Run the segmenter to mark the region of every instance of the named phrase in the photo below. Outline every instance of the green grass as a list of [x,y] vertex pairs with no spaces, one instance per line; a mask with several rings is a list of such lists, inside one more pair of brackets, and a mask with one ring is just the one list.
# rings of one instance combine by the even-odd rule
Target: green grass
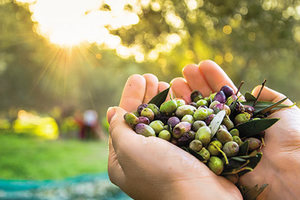
[[83,174],[105,172],[107,169],[107,161],[108,147],[107,142],[89,141],[84,142],[72,140],[64,140],[50,141],[44,140],[34,137],[3,133],[0,132],[0,179],[20,179],[18,180],[26,179],[31,180],[54,179],[58,179]]

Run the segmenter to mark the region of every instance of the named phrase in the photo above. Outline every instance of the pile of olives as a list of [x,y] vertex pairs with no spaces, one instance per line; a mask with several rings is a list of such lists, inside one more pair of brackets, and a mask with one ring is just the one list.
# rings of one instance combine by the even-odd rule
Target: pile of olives
[[136,112],[124,114],[125,122],[134,129],[136,133],[146,136],[155,136],[168,141],[178,146],[191,153],[204,163],[217,175],[221,175],[229,164],[228,160],[233,157],[238,156],[242,145],[247,141],[248,155],[255,151],[259,151],[262,145],[262,135],[251,137],[239,137],[242,135],[236,127],[240,124],[248,122],[252,120],[257,120],[261,119],[253,114],[255,110],[253,106],[247,105],[243,105],[242,102],[234,92],[232,88],[228,86],[223,86],[218,92],[204,98],[199,91],[193,91],[190,96],[192,102],[188,104],[182,99],[172,99],[161,104],[160,107],[152,103],[139,105]]

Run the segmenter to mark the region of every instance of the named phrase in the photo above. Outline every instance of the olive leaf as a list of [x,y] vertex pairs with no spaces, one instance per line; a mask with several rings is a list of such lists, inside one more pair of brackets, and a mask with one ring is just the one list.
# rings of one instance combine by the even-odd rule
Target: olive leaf
[[249,148],[249,141],[245,141],[240,147],[239,154],[240,155],[242,156],[247,155]]
[[[258,109],[254,111],[254,115],[259,114],[259,113],[264,114],[270,111],[274,108],[281,104],[283,102],[287,99],[287,97],[283,99],[264,108],[262,109]],[[288,107],[290,106],[284,105]]]
[[[254,107],[255,111],[254,113],[256,114],[257,113],[267,108],[273,106],[271,105],[277,104],[272,102],[258,101]],[[276,106],[272,108],[272,111],[278,110],[282,108],[286,108],[291,106],[283,104],[279,104],[277,105]],[[245,102],[240,102],[244,105],[248,105],[252,106],[253,105],[253,101],[247,101]]]
[[241,162],[245,162],[247,161],[243,158],[239,157],[231,157],[231,159],[237,161]]
[[218,113],[216,115],[211,122],[209,126],[209,127],[211,130],[211,138],[214,137],[214,136],[218,130],[226,114],[226,112],[227,111],[223,110]]
[[232,173],[232,172],[237,170],[241,168],[243,166],[244,162],[238,161],[234,159],[230,158],[229,160],[229,164],[224,166],[226,167],[225,168],[223,172],[226,173]]
[[253,101],[252,103],[252,105],[255,100],[256,102],[256,97],[251,94],[250,92],[246,92],[244,96],[247,102],[252,101]]
[[240,124],[235,127],[234,128],[238,129],[240,133],[240,137],[251,137],[255,135],[256,135],[262,131],[263,131],[270,127],[274,124],[280,119],[278,118],[273,118],[269,119],[263,119],[253,120]]
[[[261,109],[269,106],[274,104],[273,102],[259,101],[258,101],[256,105],[254,107],[257,111],[257,109]],[[248,105],[252,106],[253,102],[254,101],[242,101],[241,103],[244,105]],[[289,106],[284,104],[281,104],[277,105],[276,109],[282,109],[280,108],[291,107]]]
[[247,166],[253,168],[255,168],[261,159],[263,154],[261,153],[263,152],[258,152],[256,155],[256,156],[249,158],[250,162]]
[[243,197],[243,199],[248,200],[256,200],[257,198],[264,190],[268,185],[269,184],[264,184],[260,187],[258,187],[258,185],[253,186],[255,187],[250,188],[245,186],[241,186],[239,187]]
[[[254,169],[260,161],[262,157],[263,154],[260,152],[259,152],[256,154],[257,155],[248,159],[249,163],[248,162],[247,167]],[[246,173],[248,172],[242,171],[240,173],[239,171],[239,176],[241,176],[245,174]]]
[[170,87],[166,89],[159,93],[150,100],[149,103],[155,104],[156,106],[160,107],[160,106],[166,99],[168,95],[168,93],[170,89]]

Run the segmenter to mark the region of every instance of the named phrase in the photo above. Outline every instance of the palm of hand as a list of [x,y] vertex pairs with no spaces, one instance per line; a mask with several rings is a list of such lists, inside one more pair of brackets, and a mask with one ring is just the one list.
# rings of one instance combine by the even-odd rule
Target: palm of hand
[[270,184],[260,196],[261,199],[284,199],[297,199],[292,191],[298,191],[298,186],[292,182],[288,181],[294,179],[293,175],[288,172],[297,172],[299,166],[293,164],[296,155],[298,161],[300,158],[299,154],[300,152],[299,146],[300,142],[300,133],[299,135],[300,126],[298,122],[300,121],[300,110],[296,107],[285,109],[286,110],[278,111],[269,117],[279,118],[280,120],[266,131],[265,138],[265,145],[262,150],[263,154],[262,160],[254,170],[254,171],[244,175],[240,181],[241,184],[250,186],[266,184]]

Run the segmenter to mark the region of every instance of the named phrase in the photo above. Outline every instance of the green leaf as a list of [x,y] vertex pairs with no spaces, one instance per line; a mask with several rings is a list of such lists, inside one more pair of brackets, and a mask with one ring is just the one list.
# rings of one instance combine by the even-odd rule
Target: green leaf
[[[263,109],[259,109],[254,111],[254,115],[261,113],[264,114],[270,111],[274,108],[281,104],[283,102],[287,99],[287,97],[283,99],[264,108]],[[289,107],[288,105],[287,107]]]
[[243,198],[243,199],[248,200],[256,200],[257,198],[264,190],[268,185],[269,184],[263,184],[259,189],[257,184],[253,187],[252,188],[244,186],[240,186],[240,190],[242,194]]
[[237,161],[234,159],[230,158],[229,160],[229,164],[227,165],[225,165],[224,173],[232,173],[232,172],[237,170],[241,168],[242,167],[244,163],[240,162],[241,161]]
[[[249,164],[247,164],[247,167],[249,167],[253,169],[255,168],[260,161],[262,157],[263,154],[260,152],[259,152],[256,154],[257,155],[248,159],[249,160]],[[246,173],[248,172],[245,171],[241,171],[243,172],[239,172],[239,176],[241,176],[245,174]]]
[[239,154],[240,155],[242,156],[247,155],[249,148],[249,141],[245,141],[240,147]]
[[256,155],[256,156],[249,158],[250,162],[247,166],[253,168],[254,169],[260,161],[262,157],[263,154],[260,152],[259,151]]
[[276,118],[273,118],[271,119],[265,119],[253,120],[240,124],[235,127],[234,128],[238,129],[240,133],[240,137],[251,137],[258,134],[259,133],[265,130],[270,127],[274,124],[280,119]]
[[214,137],[214,136],[218,130],[226,114],[226,112],[227,111],[223,110],[218,113],[216,115],[211,122],[209,126],[209,127],[211,130],[211,134],[212,134],[211,138]]
[[168,93],[170,89],[170,87],[165,90],[161,92],[152,98],[149,102],[150,103],[154,104],[159,107],[160,107],[160,106],[166,99],[168,95]]
[[[255,113],[257,113],[261,111],[262,110],[266,109],[266,108],[271,106],[275,104],[272,102],[258,101],[254,107],[255,111]],[[278,104],[277,106],[272,108],[272,111],[278,110],[282,108],[286,108],[291,106],[283,104]],[[253,105],[253,101],[248,101],[246,102],[240,102],[244,105],[248,105],[252,106]]]
[[243,158],[239,157],[231,157],[231,159],[239,162],[245,162],[247,161]]
[[251,93],[247,92],[245,94],[245,98],[247,102],[252,101],[254,101],[252,103],[253,105],[253,103],[256,99],[256,97],[254,97]]

